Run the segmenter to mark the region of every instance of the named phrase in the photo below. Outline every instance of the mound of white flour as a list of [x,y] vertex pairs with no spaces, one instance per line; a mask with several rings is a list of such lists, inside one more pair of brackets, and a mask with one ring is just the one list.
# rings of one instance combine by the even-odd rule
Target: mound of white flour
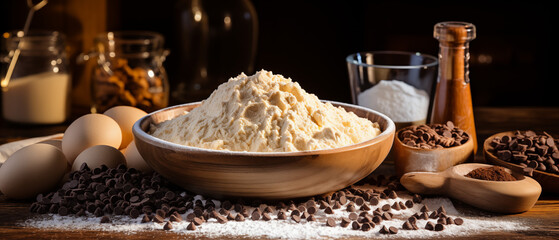
[[385,114],[395,122],[412,122],[426,119],[429,105],[429,95],[424,91],[420,89],[417,89],[401,81],[395,80],[383,80],[371,88],[368,89],[358,95],[358,104],[362,106],[367,107]]
[[262,70],[249,77],[242,74],[221,85],[198,107],[186,114],[164,122],[155,127],[151,134],[158,138],[182,145],[219,150],[261,152],[286,152],[325,149],[345,146],[368,140],[380,134],[379,125],[345,110],[340,107],[335,107],[329,103],[323,103],[315,95],[305,92],[299,84],[281,75],[276,75],[268,71]]

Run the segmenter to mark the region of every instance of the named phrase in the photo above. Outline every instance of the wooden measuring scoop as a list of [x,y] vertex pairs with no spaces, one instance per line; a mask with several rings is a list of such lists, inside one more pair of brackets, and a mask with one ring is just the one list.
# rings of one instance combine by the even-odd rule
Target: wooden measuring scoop
[[473,170],[482,167],[490,167],[494,165],[471,163],[467,163],[454,166],[444,171],[435,173],[427,172],[412,172],[404,174],[400,180],[401,184],[409,191],[415,193],[424,194],[445,195],[481,209],[493,212],[504,213],[517,213],[527,211],[532,208],[539,197],[542,189],[539,183],[532,178],[512,172],[508,169],[505,170],[510,173],[518,180],[516,181],[489,181],[476,179],[464,176]]

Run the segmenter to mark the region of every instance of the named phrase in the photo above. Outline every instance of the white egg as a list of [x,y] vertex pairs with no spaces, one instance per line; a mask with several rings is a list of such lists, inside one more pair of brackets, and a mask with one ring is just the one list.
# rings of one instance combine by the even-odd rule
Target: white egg
[[122,149],[128,146],[133,139],[132,128],[135,122],[146,115],[148,114],[141,109],[129,106],[116,106],[107,110],[102,114],[109,116],[117,122],[121,129],[122,136],[122,140],[121,144],[119,148]]
[[38,143],[23,148],[12,154],[0,168],[0,191],[8,197],[15,199],[26,199],[35,197],[38,193],[44,193],[54,189],[66,172],[67,162],[61,150],[51,145],[42,143]]
[[144,173],[149,173],[153,172],[153,170],[147,163],[140,154],[135,144],[135,141],[132,141],[128,146],[124,152],[125,160],[126,158],[126,163],[128,168],[134,168]]
[[86,114],[72,122],[65,132],[62,141],[62,150],[68,161],[72,165],[77,156],[83,151],[88,148],[97,145],[106,145],[119,148],[122,140],[122,134],[119,125],[111,117],[101,114]]
[[85,150],[78,155],[75,160],[72,166],[72,171],[78,171],[83,163],[86,163],[90,169],[94,169],[103,165],[107,166],[109,168],[116,168],[120,164],[127,164],[123,154],[119,150],[114,147],[105,145],[96,145]]

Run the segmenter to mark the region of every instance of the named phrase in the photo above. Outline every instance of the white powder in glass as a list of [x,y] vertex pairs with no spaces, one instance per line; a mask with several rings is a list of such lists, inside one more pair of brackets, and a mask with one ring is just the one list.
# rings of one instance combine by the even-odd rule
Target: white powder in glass
[[64,122],[68,116],[69,108],[68,94],[71,87],[71,79],[69,74],[62,73],[46,72],[13,79],[9,83],[8,90],[2,93],[2,107],[4,118],[10,121],[25,123],[52,124]]
[[367,107],[385,114],[395,122],[408,122],[421,121],[426,119],[429,105],[429,95],[424,90],[418,89],[401,81],[395,80],[383,80],[374,86],[362,92],[358,96],[358,104],[362,106]]
[[326,149],[340,147],[366,141],[380,134],[379,125],[345,110],[341,107],[335,107],[331,104],[321,102],[316,95],[307,93],[298,83],[268,71],[262,70],[249,77],[242,74],[222,84],[198,107],[186,114],[164,122],[155,127],[151,134],[158,138],[179,144],[196,147],[219,150],[261,152],[287,152]]
[[[338,238],[345,239],[349,237],[370,238],[405,238],[409,239],[430,238],[448,238],[460,236],[469,236],[491,232],[516,231],[528,230],[528,226],[519,221],[505,220],[497,216],[488,217],[480,216],[470,216],[459,212],[448,198],[425,198],[421,204],[415,204],[414,207],[399,211],[391,210],[394,215],[392,220],[384,221],[369,231],[352,230],[351,225],[344,228],[339,225],[341,218],[347,216],[346,205],[339,209],[334,209],[334,214],[326,215],[322,209],[315,214],[317,221],[311,222],[304,220],[297,224],[292,220],[277,220],[277,211],[273,212],[271,221],[254,221],[248,218],[243,222],[229,221],[224,224],[219,224],[213,217],[193,231],[186,230],[189,222],[185,221],[173,223],[173,228],[170,232],[191,237],[203,236],[207,237],[228,238],[242,237],[259,238],[306,239],[327,239]],[[141,217],[133,219],[126,216],[111,217],[112,223],[100,223],[100,217],[95,217],[88,213],[87,217],[62,216],[50,214],[37,217],[23,222],[22,226],[52,229],[78,230],[118,231],[132,234],[143,231],[160,231],[165,223],[141,223]],[[402,225],[410,216],[419,211],[424,204],[432,211],[443,205],[449,217],[455,218],[459,217],[465,220],[463,225],[446,225],[445,230],[438,232],[425,229],[426,221],[437,222],[433,219],[417,221],[418,230],[403,230]],[[371,206],[370,214],[378,207],[383,205],[413,199],[409,194],[399,193],[397,199],[382,199],[377,206]],[[387,228],[393,226],[399,230],[396,235],[379,234],[379,230],[384,224]],[[329,216],[336,220],[337,225],[333,227],[326,226],[325,220]],[[191,210],[181,215],[185,220],[187,215],[193,211]],[[219,202],[215,201],[216,209],[220,207]],[[200,196],[195,196],[195,200],[203,198]],[[288,217],[292,212],[287,210]],[[247,212],[253,212],[253,207]],[[232,210],[233,216],[237,213]]]

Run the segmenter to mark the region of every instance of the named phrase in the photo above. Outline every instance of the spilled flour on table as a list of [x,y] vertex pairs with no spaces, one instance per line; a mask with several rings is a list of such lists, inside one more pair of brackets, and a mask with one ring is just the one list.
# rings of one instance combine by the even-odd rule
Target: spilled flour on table
[[[172,222],[173,228],[170,232],[194,237],[198,236],[213,237],[243,237],[266,238],[299,239],[325,239],[355,237],[363,237],[388,238],[393,237],[414,239],[418,238],[468,236],[487,232],[528,230],[528,226],[516,221],[504,220],[492,217],[469,216],[459,212],[448,198],[425,198],[422,202],[404,210],[390,210],[394,214],[392,220],[384,220],[369,231],[353,230],[350,225],[344,228],[340,226],[340,218],[349,216],[346,210],[346,204],[339,209],[334,209],[333,214],[326,214],[321,208],[315,215],[318,221],[301,220],[300,224],[290,219],[286,220],[277,220],[277,209],[271,215],[273,220],[267,221],[262,220],[254,221],[247,217],[243,223],[231,220],[223,224],[219,223],[213,217],[193,231],[186,230],[189,223],[186,219],[186,215],[192,213],[192,209],[181,215],[184,220],[180,222]],[[161,230],[165,223],[157,223],[153,222],[141,223],[141,216],[134,219],[127,216],[111,216],[111,223],[100,223],[101,217],[95,217],[88,212],[85,217],[63,216],[52,214],[39,215],[22,223],[24,226],[48,229],[115,231],[133,234],[142,231]],[[425,204],[432,212],[442,206],[446,209],[447,215],[454,219],[460,216],[464,221],[463,225],[446,225],[443,231],[425,230],[425,224],[429,221],[436,223],[436,219],[422,220],[417,221],[418,230],[405,230],[401,227],[405,221],[415,213],[419,212]],[[413,197],[401,191],[396,199],[381,199],[378,205],[371,207],[370,214],[378,207],[396,202],[411,200]],[[387,228],[391,226],[398,228],[398,234],[382,234],[378,232],[384,224]],[[330,227],[325,224],[327,216],[336,219],[336,227]],[[220,206],[220,201],[215,201],[217,210]],[[198,195],[194,199],[204,199]],[[250,208],[248,212],[252,212],[255,208]],[[236,215],[235,209],[230,212]],[[292,212],[287,210],[288,217]]]

